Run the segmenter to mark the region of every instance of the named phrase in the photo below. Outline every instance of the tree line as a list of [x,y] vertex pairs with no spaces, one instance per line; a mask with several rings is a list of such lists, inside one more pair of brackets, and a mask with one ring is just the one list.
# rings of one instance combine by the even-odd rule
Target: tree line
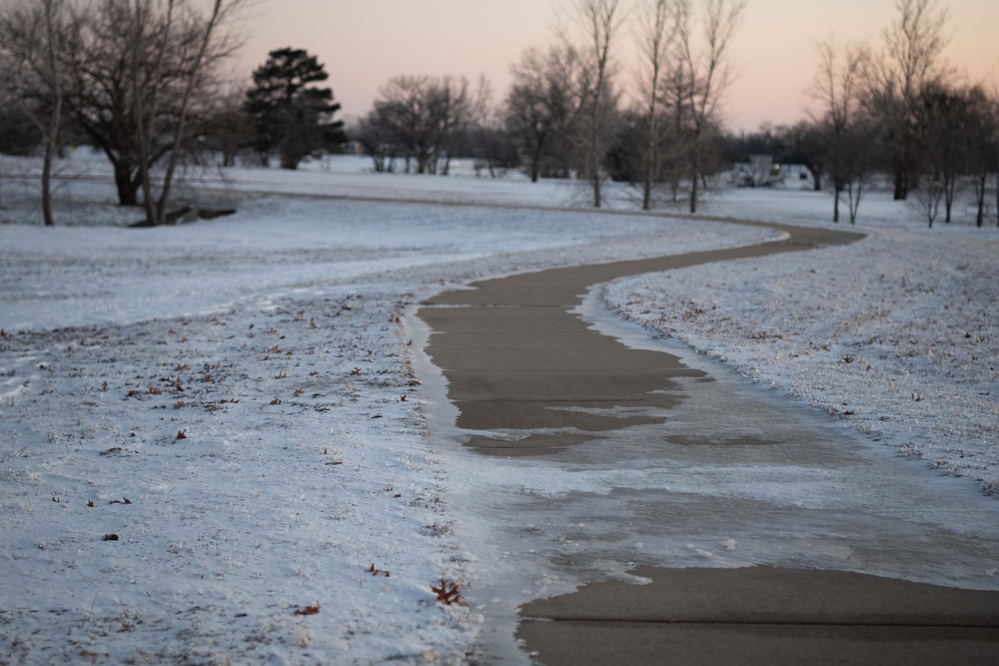
[[[999,214],[999,106],[995,90],[961,81],[943,62],[947,16],[936,0],[895,0],[896,16],[876,44],[839,45],[831,38],[818,45],[811,113],[795,125],[735,136],[725,130],[720,106],[733,75],[732,46],[747,0],[573,0],[569,17],[552,43],[529,47],[512,66],[512,85],[502,101],[494,102],[489,81],[450,76],[395,76],[383,85],[369,112],[349,128],[342,126],[325,67],[304,49],[276,48],[253,73],[251,86],[226,85],[221,68],[236,52],[238,41],[227,28],[240,0],[212,0],[209,7],[191,0],[21,0],[0,13],[0,95],[9,103],[0,115],[0,149],[43,149],[43,216],[51,224],[48,183],[53,159],[67,140],[99,146],[112,162],[120,204],[144,206],[149,224],[166,221],[172,176],[179,160],[221,155],[223,165],[234,165],[239,152],[252,151],[263,165],[276,156],[281,167],[293,169],[310,156],[341,150],[349,139],[362,146],[376,170],[448,175],[454,157],[471,157],[482,171],[521,168],[532,178],[574,177],[587,184],[595,208],[603,205],[607,180],[633,183],[643,209],[681,200],[694,213],[711,176],[759,153],[808,167],[816,187],[834,191],[832,219],[856,221],[861,201],[877,178],[889,177],[896,198],[912,200],[931,225],[940,217],[949,223],[962,192],[973,194],[977,224],[984,225],[991,193]],[[631,62],[623,63],[618,55],[625,40],[637,46]],[[766,185],[767,175],[747,182]]]
[[[646,0],[631,8],[619,0],[575,0],[570,25],[564,26],[556,43],[528,48],[512,68],[513,82],[505,99],[490,110],[482,83],[474,95],[463,78],[396,77],[383,87],[372,111],[360,122],[355,136],[376,159],[376,169],[390,169],[395,155],[416,161],[418,172],[432,171],[435,155],[449,155],[462,144],[491,167],[496,164],[522,166],[534,182],[543,177],[576,177],[589,184],[594,208],[603,205],[603,186],[608,178],[642,184],[642,208],[652,208],[656,191],[667,184],[675,201],[683,190],[692,212],[696,212],[702,180],[718,167],[713,154],[720,132],[719,103],[730,80],[729,49],[747,0]],[[632,105],[623,107],[622,69],[616,53],[630,28],[640,46],[640,61],[633,70]]]

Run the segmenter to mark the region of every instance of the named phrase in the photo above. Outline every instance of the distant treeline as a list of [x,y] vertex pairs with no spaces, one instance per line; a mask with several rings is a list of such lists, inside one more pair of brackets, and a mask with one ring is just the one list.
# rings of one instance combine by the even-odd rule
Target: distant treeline
[[[528,48],[512,67],[513,83],[502,100],[494,99],[489,81],[452,76],[400,75],[385,82],[367,115],[344,128],[324,66],[304,49],[283,48],[272,51],[247,84],[233,85],[221,76],[237,49],[228,19],[241,0],[213,0],[213,12],[198,11],[194,0],[19,0],[0,12],[0,109],[0,152],[44,152],[48,164],[66,144],[89,143],[102,149],[113,165],[120,204],[134,205],[154,198],[164,212],[170,181],[151,179],[151,167],[187,160],[235,165],[237,158],[294,169],[306,158],[351,150],[369,155],[375,171],[449,175],[453,158],[473,159],[477,171],[494,175],[521,168],[531,179],[576,177],[591,188],[593,206],[602,206],[602,185],[608,180],[633,183],[645,209],[682,200],[692,213],[712,176],[741,163],[741,184],[765,187],[781,180],[776,164],[801,164],[809,170],[815,188],[834,190],[832,218],[839,222],[841,201],[855,222],[862,198],[876,180],[890,182],[896,198],[913,200],[931,226],[938,218],[949,222],[959,201],[973,201],[979,227],[999,211],[999,97],[994,86],[960,80],[943,61],[947,16],[936,0],[897,0],[897,15],[876,44],[819,44],[811,112],[797,124],[736,135],[726,130],[720,108],[733,71],[732,48],[746,0],[574,0],[569,21],[552,43]],[[638,44],[634,62],[621,62],[616,55],[624,38]]]

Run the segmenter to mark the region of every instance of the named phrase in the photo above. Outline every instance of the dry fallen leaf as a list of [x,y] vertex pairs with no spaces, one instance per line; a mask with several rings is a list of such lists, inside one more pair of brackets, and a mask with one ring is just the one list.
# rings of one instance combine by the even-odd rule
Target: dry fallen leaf
[[436,593],[438,602],[448,605],[461,604],[460,595],[457,583],[449,583],[444,579],[440,579],[440,588],[431,586],[431,590]]
[[320,606],[318,601],[315,606],[307,606],[301,610],[295,610],[293,614],[305,616],[306,615],[313,615],[318,614],[320,610]]

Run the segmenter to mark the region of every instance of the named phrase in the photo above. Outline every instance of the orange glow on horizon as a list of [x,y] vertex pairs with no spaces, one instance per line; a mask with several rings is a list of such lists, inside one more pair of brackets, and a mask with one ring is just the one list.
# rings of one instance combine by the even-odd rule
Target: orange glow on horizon
[[[246,40],[236,75],[248,84],[250,72],[265,60],[269,50],[286,46],[306,49],[326,65],[336,100],[342,104],[342,118],[366,115],[382,84],[399,74],[463,75],[474,83],[484,74],[491,82],[496,104],[503,100],[510,80],[509,70],[527,47],[553,44],[559,15],[566,15],[569,0],[505,0],[501,3],[464,0],[366,0],[362,3],[324,0],[258,0],[243,24]],[[750,0],[730,53],[737,76],[725,98],[726,125],[735,130],[756,130],[765,120],[779,125],[806,118],[807,91],[815,75],[817,63],[815,44],[834,35],[838,45],[857,40],[879,45],[881,32],[895,18],[895,0]],[[999,82],[999,48],[993,34],[999,26],[999,3],[994,0],[952,0],[940,3],[949,13],[947,32],[951,39],[944,56],[949,64],[973,82]],[[627,25],[619,34],[616,53],[621,69],[618,85],[627,89],[631,84],[633,32]]]

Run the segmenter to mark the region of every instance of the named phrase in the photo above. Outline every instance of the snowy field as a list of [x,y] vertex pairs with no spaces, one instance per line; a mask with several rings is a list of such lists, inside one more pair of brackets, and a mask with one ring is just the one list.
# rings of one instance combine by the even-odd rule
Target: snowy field
[[[8,175],[33,172],[37,163],[0,156],[0,400],[0,475],[2,479],[0,649],[9,662],[464,663],[478,658],[489,607],[475,600],[477,545],[461,510],[448,496],[459,467],[429,415],[441,413],[442,391],[423,368],[420,334],[409,316],[420,297],[479,278],[561,265],[684,252],[774,240],[766,229],[666,217],[580,211],[586,191],[565,183],[530,184],[515,174],[494,180],[461,173],[448,178],[369,173],[367,161],[345,158],[294,173],[257,169],[190,174],[177,200],[200,188],[218,205],[238,207],[236,215],[156,230],[123,228],[141,216],[116,207],[102,163],[77,155],[62,164],[55,230],[34,225],[36,187]],[[999,233],[960,222],[928,232],[916,212],[878,192],[860,207],[865,240],[851,246],[630,278],[606,286],[601,295],[615,311],[731,364],[746,376],[816,407],[891,450],[919,457],[985,491],[999,491],[999,330],[994,281]],[[718,191],[703,207],[704,214],[823,225],[832,206],[829,196],[791,188],[779,191]],[[635,193],[612,187],[612,208],[634,212]]]

